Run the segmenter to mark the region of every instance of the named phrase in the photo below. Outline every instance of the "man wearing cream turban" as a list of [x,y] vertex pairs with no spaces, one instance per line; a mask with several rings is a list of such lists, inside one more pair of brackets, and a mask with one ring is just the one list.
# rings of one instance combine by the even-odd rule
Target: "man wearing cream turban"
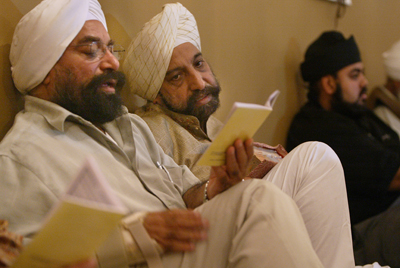
[[394,130],[400,137],[400,41],[397,41],[389,50],[383,53],[383,61],[387,77],[385,85],[378,87],[371,92],[369,99],[369,103],[377,116]]
[[[226,167],[213,167],[207,186],[199,181],[186,166],[179,166],[159,147],[145,122],[135,115],[128,113],[119,96],[124,80],[123,74],[117,71],[119,63],[112,53],[118,53],[108,33],[102,10],[97,0],[45,0],[23,17],[15,30],[10,56],[13,77],[16,87],[25,94],[25,109],[16,116],[14,125],[0,144],[0,168],[2,175],[0,182],[0,215],[9,221],[10,230],[21,234],[28,240],[38,231],[46,215],[57,202],[87,157],[93,157],[116,196],[130,212],[96,253],[101,267],[194,267],[286,267],[323,267],[313,249],[299,211],[294,202],[271,183],[252,180],[242,181],[253,152],[251,140],[243,141],[237,140],[227,151]],[[72,227],[65,226],[66,232]]]
[[[164,5],[163,11],[147,22],[131,43],[123,67],[128,78],[132,92],[148,100],[147,104],[135,112],[147,122],[160,146],[179,164],[186,165],[200,178],[205,180],[210,167],[196,166],[196,162],[211,142],[213,135],[209,133],[216,133],[217,120],[211,116],[219,105],[218,95],[220,90],[217,81],[208,64],[201,53],[200,38],[195,19],[191,13],[180,3]],[[316,253],[325,267],[355,267],[352,251],[350,224],[347,200],[342,168],[336,155],[329,147],[319,143],[309,143],[300,146],[281,160],[263,179],[271,181],[293,198],[299,207]],[[293,185],[299,185],[294,192]]]

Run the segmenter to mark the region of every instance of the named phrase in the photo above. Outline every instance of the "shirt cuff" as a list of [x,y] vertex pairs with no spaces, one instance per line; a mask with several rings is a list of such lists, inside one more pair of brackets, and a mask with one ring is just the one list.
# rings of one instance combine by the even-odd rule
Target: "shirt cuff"
[[[139,246],[138,243],[133,236],[132,227],[133,229],[135,225],[139,224],[146,234],[145,236],[141,236],[141,239],[146,239],[143,241],[139,241],[139,243],[143,242],[146,244],[145,247],[150,247],[155,250],[154,254],[161,255],[164,253],[162,247],[153,239],[149,237],[143,226],[143,222],[148,212],[138,212],[127,217],[122,220],[123,234],[124,240],[126,245],[127,251],[128,260],[130,264],[134,264],[146,262],[146,258]],[[143,244],[142,247],[143,250]]]
[[[146,260],[143,254],[129,229],[131,226],[142,223],[148,212],[137,212],[123,219],[119,227],[111,234],[106,242],[97,252],[98,263],[100,268],[125,268],[137,264],[145,263]],[[156,249],[157,253],[161,255],[163,252],[162,247],[153,239],[149,238],[152,247]]]

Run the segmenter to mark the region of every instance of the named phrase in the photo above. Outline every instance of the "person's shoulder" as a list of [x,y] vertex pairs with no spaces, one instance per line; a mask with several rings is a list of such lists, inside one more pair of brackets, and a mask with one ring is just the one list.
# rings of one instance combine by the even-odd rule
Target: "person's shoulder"
[[34,113],[27,113],[24,111],[20,111],[16,116],[14,120],[14,124],[1,141],[0,144],[0,155],[3,157],[7,157],[13,159],[18,159],[32,153],[32,148],[38,148],[41,144],[45,143],[46,139],[48,135],[52,130],[49,126],[44,118]]
[[316,140],[325,141],[326,136],[336,135],[338,133],[351,133],[359,131],[359,128],[354,120],[350,118],[333,111],[328,111],[317,105],[310,103],[306,103],[294,117],[289,128],[288,135],[289,137],[299,139],[299,137],[303,137],[300,141]]
[[167,120],[170,120],[170,116],[165,113],[164,111],[159,105],[151,103],[147,103],[147,104],[141,107],[134,111],[135,114],[139,116],[146,122],[149,124],[159,124]]
[[165,117],[161,116],[142,116],[139,114],[135,112],[136,113],[131,113],[129,114],[131,122],[138,128],[146,131],[150,131],[154,134],[159,132],[163,132],[165,127],[163,127],[168,125],[165,121],[170,120]]
[[353,121],[352,119],[341,114],[333,111],[329,111],[324,109],[320,106],[316,104],[309,102],[307,103],[306,103],[294,117],[293,121],[306,121],[310,123],[313,122],[315,123],[328,124],[331,122],[342,122],[347,124],[348,123]]
[[135,114],[148,124],[150,128],[154,131],[169,125],[169,123],[173,121],[173,119],[168,115],[164,112],[164,111],[159,105],[151,103],[147,103],[147,104],[143,106],[136,110],[135,109]]
[[136,125],[143,125],[143,124],[147,125],[146,121],[140,116],[138,114],[134,113],[129,113],[128,115],[131,122]]
[[160,105],[149,102],[148,103],[140,107],[133,112],[141,117],[153,117],[161,114],[165,114],[165,112],[161,109]]
[[295,125],[299,123],[303,124],[302,122],[304,121],[308,123],[321,120],[322,119],[330,116],[330,114],[321,107],[312,103],[308,102],[307,103],[303,105],[300,109],[294,116],[292,121],[292,125]]

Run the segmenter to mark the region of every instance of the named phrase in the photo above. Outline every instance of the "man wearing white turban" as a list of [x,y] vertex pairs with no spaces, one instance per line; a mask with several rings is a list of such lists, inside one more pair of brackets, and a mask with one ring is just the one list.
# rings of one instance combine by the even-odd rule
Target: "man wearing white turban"
[[[28,15],[21,19],[16,29],[16,34],[14,35],[10,53],[10,57],[13,80],[17,88],[21,93],[25,94],[42,82],[48,73],[63,54],[65,50],[81,29],[87,19],[91,19],[100,21],[107,31],[105,19],[103,13],[98,11],[101,7],[97,1],[61,1],[56,5],[50,1],[44,1],[32,10]],[[46,20],[39,16],[44,10],[46,11]]]
[[[136,111],[148,124],[158,142],[167,154],[174,158],[177,163],[187,165],[199,179],[207,179],[208,167],[195,165],[201,155],[211,142],[213,134],[221,123],[211,116],[219,106],[219,88],[218,83],[208,64],[201,54],[200,39],[195,19],[191,13],[180,3],[164,5],[163,11],[147,22],[132,42],[123,66],[130,82],[132,92],[148,100],[147,104]],[[263,179],[272,182],[294,199],[299,208],[316,252],[325,267],[354,267],[348,206],[342,167],[335,153],[325,145],[320,143],[308,143],[302,145],[285,157]]]
[[108,34],[103,14],[97,0],[45,0],[21,19],[15,31],[10,54],[14,82],[19,90],[25,94],[25,109],[16,116],[14,125],[0,144],[0,169],[2,173],[0,184],[0,215],[8,220],[11,231],[22,234],[26,238],[30,238],[38,231],[45,216],[57,201],[86,158],[90,156],[94,158],[116,195],[130,211],[97,254],[100,267],[144,267],[146,262],[149,267],[265,267],[323,267],[313,249],[301,216],[294,202],[274,185],[265,181],[253,180],[242,181],[253,152],[252,140],[243,141],[237,140],[226,152],[226,166],[213,168],[207,185],[201,183],[186,166],[179,166],[159,147],[145,122],[135,115],[128,113],[119,96],[124,80],[123,74],[117,71],[120,62],[114,56],[115,46]]
[[385,69],[387,76],[386,82],[384,86],[380,86],[374,89],[370,95],[367,104],[374,109],[375,114],[395,131],[400,137],[400,40],[393,44],[392,46],[388,51],[384,52],[382,56]]

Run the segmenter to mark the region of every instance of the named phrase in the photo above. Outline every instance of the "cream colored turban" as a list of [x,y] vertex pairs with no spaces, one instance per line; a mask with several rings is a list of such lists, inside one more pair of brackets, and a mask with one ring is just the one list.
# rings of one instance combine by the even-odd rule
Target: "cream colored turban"
[[384,67],[385,65],[386,72],[389,77],[395,80],[399,80],[400,82],[400,41],[398,41],[387,51],[383,53]]
[[16,87],[21,93],[25,94],[35,87],[40,84],[62,55],[67,47],[79,32],[82,28],[86,20],[99,20],[107,30],[105,18],[100,5],[96,0],[44,0],[37,6],[23,17],[16,27],[11,45],[10,56],[12,76]]
[[172,54],[174,48],[183,43],[190,42],[201,51],[200,39],[195,19],[191,13],[183,6],[179,3],[167,4],[163,7],[163,11],[154,17],[144,25],[142,29],[131,43],[127,51],[127,56],[124,62],[123,68],[129,80],[132,92],[146,99],[151,101],[155,99],[164,79]]

